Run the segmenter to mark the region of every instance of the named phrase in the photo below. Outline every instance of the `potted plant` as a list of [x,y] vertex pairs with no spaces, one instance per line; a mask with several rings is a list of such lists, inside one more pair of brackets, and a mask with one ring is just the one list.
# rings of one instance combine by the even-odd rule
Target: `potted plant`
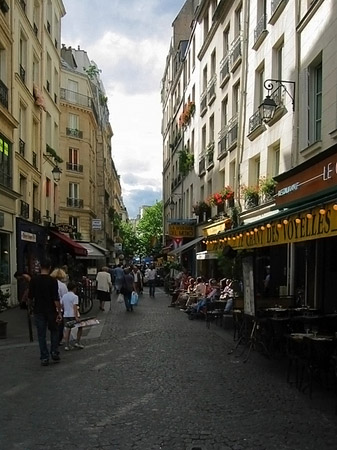
[[259,185],[245,186],[244,184],[241,189],[244,199],[247,210],[248,209],[252,208],[258,205],[259,201],[259,194],[260,190]]
[[[8,299],[10,295],[11,294],[5,293],[3,292],[1,288],[0,289],[0,313],[6,310],[8,306]],[[7,337],[7,322],[5,321],[0,320],[0,339],[3,339]]]
[[205,221],[210,216],[211,212],[211,208],[209,204],[203,201],[200,201],[193,205],[193,210],[192,210],[195,215],[199,216],[199,220],[201,221]]
[[270,200],[274,197],[275,193],[275,188],[277,183],[273,178],[265,177],[261,177],[259,181],[259,185],[260,191],[263,196],[265,201],[269,201]]
[[194,155],[187,150],[189,149],[185,147],[184,149],[179,152],[179,170],[182,175],[185,176],[193,169],[194,165]]

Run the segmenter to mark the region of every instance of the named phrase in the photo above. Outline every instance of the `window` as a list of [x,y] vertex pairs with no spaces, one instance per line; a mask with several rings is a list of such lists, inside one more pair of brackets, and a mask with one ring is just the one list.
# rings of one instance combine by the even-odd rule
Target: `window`
[[255,111],[263,101],[265,95],[264,90],[264,76],[265,78],[264,69],[264,64],[263,62],[257,70],[256,69],[255,78]]
[[240,5],[238,9],[235,12],[235,38],[236,38],[240,35],[242,28],[242,5]]
[[70,113],[68,117],[68,124],[70,129],[73,130],[78,130],[79,128],[79,116]]
[[208,74],[207,73],[207,65],[206,65],[203,70],[202,88],[202,92],[206,91],[207,87],[207,81],[208,83],[207,78]]
[[211,79],[216,73],[216,50],[215,48],[211,55]]
[[281,80],[283,79],[283,55],[284,45],[283,38],[281,42],[274,50],[274,59],[275,67],[274,71],[276,79]]
[[207,125],[203,126],[202,131],[202,152],[204,152],[206,148],[206,126]]
[[193,37],[192,44],[192,71],[195,67],[196,53],[195,37]]
[[224,30],[223,35],[223,57],[227,56],[229,52],[229,36],[230,28],[229,26]]
[[75,183],[69,183],[69,198],[74,199],[78,199],[79,197],[79,184]]
[[79,150],[76,148],[69,148],[69,163],[72,165],[76,165],[76,167],[79,163]]
[[79,230],[79,218],[74,216],[69,216],[69,226],[70,224],[73,228],[74,232],[78,232]]
[[0,184],[5,186],[12,189],[11,156],[11,143],[8,141],[0,134]]
[[277,142],[271,145],[268,149],[267,170],[267,176],[273,177],[278,175],[280,172],[280,141],[277,141]]
[[48,178],[46,178],[46,197],[50,197],[51,195],[51,180]]
[[209,122],[209,142],[214,142],[214,131],[215,133],[214,126],[215,121],[214,118],[214,114],[210,117]]
[[203,38],[204,36],[204,40],[205,42],[209,29],[209,17],[208,13],[207,13],[204,18],[203,25],[203,29],[204,33]]
[[49,93],[51,92],[52,71],[52,61],[50,56],[47,52],[47,56],[46,75],[46,88]]
[[233,112],[232,117],[238,114],[239,110],[239,95],[240,83],[238,82],[233,88],[233,103],[232,108]]
[[212,194],[213,193],[212,180],[208,180],[207,185],[207,195],[209,198]]
[[222,129],[227,125],[228,121],[228,97],[226,96],[223,100],[221,104],[221,129]]
[[252,158],[249,161],[249,186],[251,186],[258,185],[260,176],[260,156]]
[[322,114],[322,62],[320,61],[319,63],[309,69],[309,107],[308,111],[309,117],[309,137],[309,142],[310,144],[315,142],[321,140]]

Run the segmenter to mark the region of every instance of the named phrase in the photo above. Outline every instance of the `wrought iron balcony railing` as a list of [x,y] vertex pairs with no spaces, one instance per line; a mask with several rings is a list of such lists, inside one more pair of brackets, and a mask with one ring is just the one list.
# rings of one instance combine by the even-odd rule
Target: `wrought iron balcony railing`
[[21,64],[20,65],[20,72],[19,74],[21,79],[24,84],[25,82],[25,70]]
[[30,218],[29,217],[29,204],[22,200],[20,200],[20,216],[26,219]]
[[204,173],[205,175],[206,168],[206,164],[205,155],[202,155],[199,160],[199,176],[203,175]]
[[266,30],[266,14],[263,14],[260,18],[257,23],[257,25],[254,31],[254,42],[256,43],[257,41],[265,30]]
[[19,142],[19,154],[24,157],[25,157],[25,143],[20,137]]
[[262,121],[259,110],[258,110],[254,112],[254,114],[250,117],[249,122],[249,134],[253,132],[255,130],[260,126],[262,125]]
[[8,89],[6,85],[0,80],[0,102],[7,110],[8,106]]
[[241,35],[239,35],[233,42],[231,48],[230,67],[231,71],[237,62],[241,57],[242,56]]
[[79,208],[83,208],[83,199],[73,198],[69,198],[68,196],[67,201],[67,206],[70,207]]
[[33,208],[33,222],[40,224],[41,222],[41,211],[35,208]]
[[83,132],[77,129],[67,128],[66,127],[66,132],[67,136],[69,136],[78,138],[82,139],[83,137]]
[[68,170],[82,173],[83,171],[83,165],[81,165],[73,163],[67,162],[66,165],[66,169]]
[[220,85],[229,75],[229,71],[230,73],[229,66],[229,56],[228,54],[221,60],[220,65]]
[[36,152],[32,152],[32,164],[36,169],[37,167],[37,154]]

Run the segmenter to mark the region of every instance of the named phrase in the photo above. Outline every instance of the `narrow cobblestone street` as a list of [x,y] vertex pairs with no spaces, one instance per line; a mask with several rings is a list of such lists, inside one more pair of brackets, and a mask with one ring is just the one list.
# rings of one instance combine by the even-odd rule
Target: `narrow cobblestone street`
[[234,346],[232,332],[212,324],[209,330],[202,321],[189,321],[184,313],[168,306],[169,299],[160,288],[154,300],[145,293],[134,313],[126,313],[122,305],[112,302],[112,310],[98,315],[104,325],[98,333],[98,327],[91,328],[84,338],[85,350],[61,351],[62,363],[41,367],[38,361],[38,343],[0,346],[1,378],[0,448],[4,450],[72,449],[155,450],[317,450],[336,449],[337,418],[334,414],[334,394],[314,391],[312,400],[285,382],[285,361],[270,361],[253,351],[246,364],[238,353],[228,354]]

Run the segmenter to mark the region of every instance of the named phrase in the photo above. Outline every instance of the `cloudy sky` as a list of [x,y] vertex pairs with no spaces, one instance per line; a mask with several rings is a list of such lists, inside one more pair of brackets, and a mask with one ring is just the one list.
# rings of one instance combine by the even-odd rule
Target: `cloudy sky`
[[79,45],[97,65],[102,71],[101,75],[109,100],[110,120],[114,134],[112,141],[112,154],[118,172],[121,177],[123,198],[130,218],[135,218],[141,205],[152,205],[162,197],[162,158],[160,84],[164,69],[172,34],[171,24],[184,4],[184,0],[63,0],[67,14],[62,20],[62,43],[75,48]]

